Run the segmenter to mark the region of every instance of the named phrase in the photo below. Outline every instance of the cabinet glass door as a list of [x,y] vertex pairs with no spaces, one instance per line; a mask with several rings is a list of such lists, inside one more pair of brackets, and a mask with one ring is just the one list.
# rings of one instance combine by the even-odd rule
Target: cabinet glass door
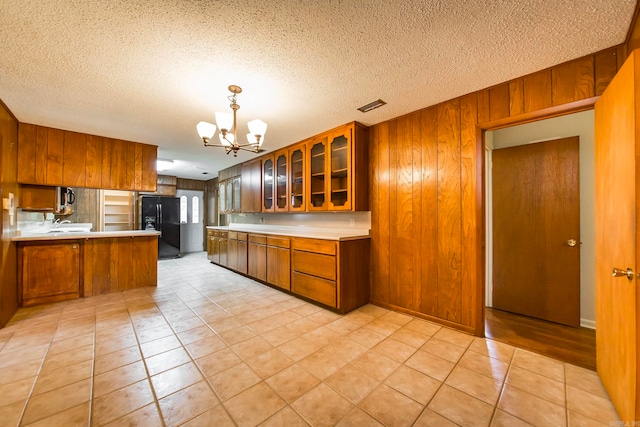
[[221,182],[219,185],[218,197],[219,203],[219,211],[220,215],[225,213],[226,205],[226,187],[224,182]]
[[238,175],[238,177],[234,177],[232,182],[233,192],[233,211],[236,212],[241,212],[241,179]]
[[326,209],[326,158],[326,145],[325,141],[321,141],[312,145],[310,151],[310,199],[311,209],[319,210],[320,209]]
[[274,207],[273,201],[274,171],[273,162],[273,158],[269,158],[264,161],[263,170],[263,211],[273,211]]
[[228,213],[232,212],[233,192],[233,187],[232,180],[228,179],[225,184],[226,188],[225,201],[225,212]]
[[290,162],[290,184],[291,201],[290,210],[305,210],[304,189],[304,149],[301,147],[291,151]]
[[344,135],[340,135],[332,139],[330,146],[330,172],[331,176],[330,193],[330,203],[331,209],[350,209],[350,194],[349,147],[348,140]]
[[281,211],[286,211],[288,206],[287,197],[287,153],[285,152],[283,153],[277,154],[275,163],[276,165],[276,186],[275,190],[276,194],[276,210]]

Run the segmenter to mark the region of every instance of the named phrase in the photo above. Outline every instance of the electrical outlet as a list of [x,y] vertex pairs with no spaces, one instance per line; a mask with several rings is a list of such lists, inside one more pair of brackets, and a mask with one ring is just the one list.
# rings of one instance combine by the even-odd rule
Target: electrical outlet
[[350,221],[350,226],[353,227],[355,226],[355,221],[352,217],[349,221]]

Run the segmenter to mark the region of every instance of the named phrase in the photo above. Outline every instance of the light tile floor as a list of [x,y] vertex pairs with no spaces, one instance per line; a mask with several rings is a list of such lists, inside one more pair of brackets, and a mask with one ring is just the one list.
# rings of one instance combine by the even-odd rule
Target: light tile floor
[[370,305],[341,316],[208,263],[204,254],[193,254],[180,259],[159,262],[159,286],[20,310],[8,326],[0,330],[0,425],[61,426],[87,425],[194,426],[303,426],[307,425],[374,426],[434,426],[607,425],[619,418],[594,372],[493,341],[473,337],[429,322]]

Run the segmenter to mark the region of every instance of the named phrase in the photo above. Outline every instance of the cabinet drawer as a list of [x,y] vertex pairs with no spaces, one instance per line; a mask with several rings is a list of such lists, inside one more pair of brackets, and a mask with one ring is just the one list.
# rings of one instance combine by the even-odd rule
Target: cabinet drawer
[[225,231],[219,231],[218,234],[219,237],[224,238],[226,239],[228,235],[229,234]]
[[237,240],[238,233],[234,231],[229,231],[228,234],[228,238],[233,240]]
[[266,245],[266,241],[267,239],[265,235],[261,235],[249,234],[248,237],[249,242],[259,244]]
[[330,255],[336,255],[336,241],[331,241],[314,239],[297,238],[293,240],[293,249]]
[[270,246],[284,248],[290,248],[290,239],[285,237],[279,237],[267,236],[267,245]]
[[333,307],[337,307],[336,287],[335,282],[311,276],[301,273],[293,272],[292,278],[293,278],[291,290],[295,293]]
[[336,280],[336,260],[335,256],[298,251],[294,250],[292,263],[294,272],[295,271],[301,272],[320,277],[331,280]]
[[238,232],[237,235],[237,240],[241,241],[245,241],[245,243],[248,239],[248,233]]
[[214,230],[208,229],[207,232],[207,236],[210,237],[211,237],[215,236],[216,231]]

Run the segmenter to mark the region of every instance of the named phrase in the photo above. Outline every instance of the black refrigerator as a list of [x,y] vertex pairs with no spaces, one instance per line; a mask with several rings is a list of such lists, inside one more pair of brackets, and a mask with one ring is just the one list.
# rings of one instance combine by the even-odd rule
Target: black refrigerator
[[180,243],[180,198],[171,197],[141,196],[141,228],[148,230],[155,229],[161,233],[158,240],[158,258],[163,259],[176,258],[181,256]]

